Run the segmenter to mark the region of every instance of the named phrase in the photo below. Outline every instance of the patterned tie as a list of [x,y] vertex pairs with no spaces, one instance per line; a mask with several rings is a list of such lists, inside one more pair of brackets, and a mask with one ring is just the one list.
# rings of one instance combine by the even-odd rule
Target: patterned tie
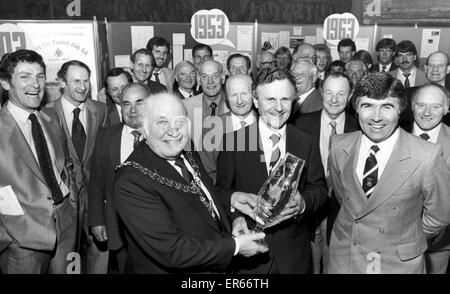
[[78,156],[81,161],[83,158],[84,151],[86,140],[86,136],[84,128],[80,120],[79,119],[79,115],[81,110],[79,108],[75,108],[73,111],[74,116],[72,124],[72,140]]
[[247,125],[245,121],[246,120],[241,120],[240,122],[241,128],[245,128],[246,124]]
[[155,82],[160,83],[159,76],[159,72],[157,73],[155,72],[153,73],[155,77]]
[[410,83],[409,79],[410,73],[406,73],[402,74],[405,76],[405,81],[404,86],[405,88],[409,88],[410,87]]
[[52,194],[52,198],[55,205],[60,203],[63,199],[62,193],[56,178],[46,140],[41,126],[35,114],[30,114],[29,119],[31,122],[31,127],[32,135],[40,167],[49,188]]
[[215,113],[217,106],[218,105],[214,102],[213,102],[209,105],[211,109],[211,116],[215,116],[216,115],[216,111]]
[[377,161],[375,155],[379,150],[379,148],[377,145],[373,145],[372,147],[371,145],[370,153],[366,161],[364,169],[363,178],[363,189],[367,198],[369,198],[371,195],[377,183],[378,179],[378,166]]
[[133,145],[133,149],[136,149],[137,146],[140,141],[139,138],[140,140],[140,133],[136,130],[134,130],[131,132],[134,137]]
[[385,65],[383,65],[382,68],[382,72],[386,72],[386,70],[387,66]]
[[[182,175],[186,182],[190,184],[191,183],[193,179],[192,175],[187,168],[182,158],[178,157],[175,161],[175,165],[177,166],[181,169]],[[217,221],[218,223],[218,219],[217,217],[213,206],[211,202],[208,198],[204,193],[202,189],[200,188],[201,193],[199,196],[200,200],[209,212],[213,219]]]
[[272,139],[273,147],[274,148],[271,155],[271,156],[269,168],[269,171],[272,171],[273,167],[275,166],[279,159],[281,154],[278,144],[281,138],[280,136],[276,134],[272,134],[270,137],[271,141]]
[[[335,120],[331,120],[329,123],[330,127],[331,125],[331,130],[329,138],[328,147],[328,157],[331,151],[331,144],[333,139],[337,134],[336,130],[336,126],[337,124]],[[328,188],[328,195],[331,196],[332,190],[332,184],[330,174],[330,164],[328,160],[327,163],[327,175],[326,179]]]
[[423,133],[419,135],[421,136],[420,137],[425,140],[427,141],[431,138],[430,137],[427,133]]

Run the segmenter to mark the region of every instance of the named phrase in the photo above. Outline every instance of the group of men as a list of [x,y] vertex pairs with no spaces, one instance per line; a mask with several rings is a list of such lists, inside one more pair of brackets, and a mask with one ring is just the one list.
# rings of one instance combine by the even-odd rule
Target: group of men
[[[381,40],[377,49],[379,64],[361,73],[353,64],[354,44],[344,39],[338,47],[346,72],[327,72],[330,56],[326,46],[298,45],[292,54],[281,50],[274,55],[265,51],[259,57],[259,72],[251,76],[250,58],[238,53],[230,56],[227,63],[228,77],[209,46],[200,44],[193,48],[193,63],[182,62],[172,71],[167,67],[170,44],[160,37],[150,39],[148,47],[132,53],[130,72],[117,68],[110,70],[105,78],[106,104],[90,99],[90,69],[80,61],[65,62],[57,74],[63,88],[61,98],[42,107],[45,78],[45,63],[35,51],[20,49],[3,58],[0,68],[0,83],[8,94],[7,101],[0,110],[0,148],[3,158],[0,163],[0,273],[66,273],[69,269],[71,252],[81,253],[81,273],[257,273],[261,274],[336,273],[445,273],[450,255],[450,235],[445,231],[450,219],[450,150],[447,146],[450,130],[443,122],[449,106],[449,93],[442,84],[449,70],[447,54],[440,52],[430,54],[423,74],[414,64],[417,52],[406,40],[391,48],[392,41]],[[281,213],[281,219],[262,233],[252,232],[260,220],[255,215],[259,189],[277,164],[288,152],[306,161],[296,191]],[[399,68],[392,72],[394,50]]]

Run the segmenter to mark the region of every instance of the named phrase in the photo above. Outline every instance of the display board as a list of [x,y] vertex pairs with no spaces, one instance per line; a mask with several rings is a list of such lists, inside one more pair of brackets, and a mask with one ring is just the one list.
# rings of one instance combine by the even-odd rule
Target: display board
[[55,82],[58,70],[64,62],[75,59],[86,63],[91,70],[91,94],[94,99],[97,97],[98,87],[100,77],[98,72],[97,53],[100,52],[97,43],[97,31],[93,21],[38,21],[0,21],[0,56],[5,53],[9,53],[19,49],[29,49],[34,50],[41,54],[46,65],[47,82]]

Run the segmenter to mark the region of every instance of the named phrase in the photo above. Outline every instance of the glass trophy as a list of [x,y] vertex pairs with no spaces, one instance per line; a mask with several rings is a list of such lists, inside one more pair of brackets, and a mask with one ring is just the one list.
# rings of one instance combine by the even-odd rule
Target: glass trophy
[[[264,230],[277,224],[281,217],[280,214],[283,210],[288,202],[294,197],[298,188],[299,180],[306,160],[301,159],[290,153],[286,153],[285,157],[276,164],[272,170],[269,176],[263,184],[259,191],[255,211],[255,219],[259,219],[263,224],[257,221],[257,224],[253,230],[255,232],[261,232]],[[267,242],[263,239],[256,242],[267,247]]]

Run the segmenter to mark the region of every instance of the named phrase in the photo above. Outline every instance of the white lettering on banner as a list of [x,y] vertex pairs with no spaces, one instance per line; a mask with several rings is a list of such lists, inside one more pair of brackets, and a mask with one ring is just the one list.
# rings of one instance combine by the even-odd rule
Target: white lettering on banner
[[31,45],[29,39],[26,35],[24,30],[20,27],[14,24],[9,23],[5,23],[0,25],[0,56],[6,53],[11,53],[19,49],[25,49]]
[[359,30],[359,22],[353,14],[349,13],[342,14],[333,14],[327,17],[324,22],[323,36],[325,40],[331,44],[336,46],[341,39],[348,38],[354,40],[358,34]]
[[81,16],[81,0],[74,0],[68,4],[66,10],[67,15],[71,17],[74,16]]
[[235,46],[227,37],[230,27],[229,19],[224,12],[218,9],[213,9],[211,10],[202,10],[198,11],[192,16],[191,21],[191,28],[190,32],[195,41],[209,45],[213,45],[220,44],[229,46],[235,48]]

